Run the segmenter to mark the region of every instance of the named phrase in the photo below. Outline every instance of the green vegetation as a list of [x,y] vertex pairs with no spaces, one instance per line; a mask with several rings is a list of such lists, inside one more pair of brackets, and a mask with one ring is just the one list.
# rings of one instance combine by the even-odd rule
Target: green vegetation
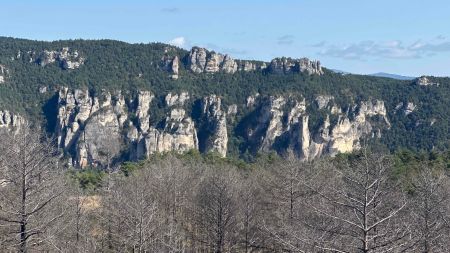
[[80,188],[86,191],[94,191],[100,188],[102,185],[104,178],[107,174],[103,171],[98,169],[88,168],[89,169],[79,170],[73,170],[69,171],[69,175],[74,181],[78,182]]
[[[53,91],[61,86],[89,88],[93,93],[103,89],[112,90],[121,90],[128,98],[139,89],[151,90],[155,95],[157,104],[168,91],[188,91],[195,99],[210,94],[220,94],[225,105],[235,104],[242,105],[246,97],[258,92],[262,95],[280,95],[303,96],[310,102],[319,94],[333,95],[339,105],[345,108],[351,103],[369,99],[382,99],[388,109],[388,116],[392,127],[382,133],[381,144],[393,151],[404,148],[417,151],[424,150],[447,150],[450,146],[450,108],[450,78],[431,78],[433,82],[438,82],[440,86],[418,86],[409,81],[402,81],[386,78],[357,75],[342,75],[326,70],[323,76],[300,74],[277,75],[260,71],[248,72],[205,74],[194,74],[187,70],[184,64],[180,64],[180,80],[170,80],[168,72],[161,70],[160,63],[165,49],[170,48],[169,54],[178,55],[184,61],[189,51],[158,43],[146,44],[132,44],[109,40],[78,40],[47,42],[25,40],[0,37],[0,64],[6,65],[11,72],[5,84],[0,85],[0,108],[27,114],[44,123],[50,133],[54,127],[54,112],[56,103]],[[35,63],[30,63],[29,51],[38,53],[44,50],[59,50],[63,47],[68,47],[78,50],[81,55],[86,58],[85,64],[75,70],[63,70],[54,63],[43,67]],[[243,141],[239,135],[239,126],[230,125],[230,152],[238,154]],[[408,115],[393,109],[400,103],[413,102],[417,107],[416,111]],[[154,104],[152,108],[152,120],[155,124],[164,117],[164,108]],[[320,111],[312,109],[309,122],[313,127],[323,116]],[[241,109],[238,119],[244,118],[250,112]],[[39,94],[39,88],[44,86],[48,87],[49,92]]]

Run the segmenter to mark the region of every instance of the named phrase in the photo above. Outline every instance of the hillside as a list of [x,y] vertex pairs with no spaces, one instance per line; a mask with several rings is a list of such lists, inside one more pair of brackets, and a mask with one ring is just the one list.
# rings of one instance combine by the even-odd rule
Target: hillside
[[59,146],[75,166],[106,165],[111,160],[118,161],[142,159],[154,152],[198,150],[202,152],[216,152],[223,156],[248,159],[261,152],[277,152],[283,155],[291,153],[302,159],[309,160],[321,156],[353,151],[366,142],[392,151],[404,148],[415,150],[447,149],[450,144],[449,122],[450,78],[423,77],[412,81],[361,75],[339,74],[320,66],[319,62],[306,59],[277,58],[270,62],[236,60],[226,55],[195,47],[190,51],[159,43],[133,44],[109,40],[88,41],[81,40],[46,42],[0,37],[0,126],[20,125],[19,117],[38,123],[50,134],[57,138]]

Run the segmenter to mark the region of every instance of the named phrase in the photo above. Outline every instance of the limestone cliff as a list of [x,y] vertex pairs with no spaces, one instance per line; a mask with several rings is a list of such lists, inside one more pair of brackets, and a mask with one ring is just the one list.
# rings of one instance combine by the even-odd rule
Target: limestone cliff
[[15,131],[19,130],[23,125],[25,123],[25,119],[21,116],[17,114],[11,112],[7,110],[0,110],[0,129],[5,129]]
[[[222,110],[221,98],[215,95],[210,96],[206,97],[202,100],[202,110],[203,126],[199,128],[199,136],[201,145],[200,150],[204,152],[216,152],[223,157],[225,157],[227,153],[228,138],[227,127],[227,122],[226,118],[227,114]],[[234,110],[233,108],[230,110]]]
[[425,76],[422,76],[414,80],[415,84],[421,86],[439,86],[439,83],[434,82],[429,78]]
[[305,72],[311,75],[314,74],[321,75],[324,73],[321,66],[320,61],[312,61],[306,58],[296,59],[288,58],[282,57],[284,58],[276,58],[271,61],[268,68],[270,72],[281,74],[284,73],[284,74],[296,72]]
[[[310,160],[325,155],[349,152],[360,148],[360,141],[365,137],[379,137],[381,131],[390,127],[384,102],[377,100],[364,101],[342,108],[336,104],[332,96],[322,95],[309,102],[305,98],[277,96],[262,97],[257,94],[250,96],[240,105],[232,104],[224,111],[221,97],[214,94],[201,98],[192,98],[188,92],[170,93],[160,99],[164,107],[165,117],[159,122],[151,112],[155,104],[155,96],[149,91],[138,91],[135,95],[129,94],[125,97],[119,90],[112,94],[104,90],[96,97],[87,90],[61,88],[58,93],[59,102],[56,131],[59,147],[72,158],[71,164],[78,167],[97,166],[108,167],[118,159],[129,159],[133,160],[144,159],[152,154],[172,151],[183,152],[196,149],[203,153],[215,152],[224,158],[228,153],[229,127],[233,124],[246,140],[246,144],[252,152],[267,152],[276,151],[282,154],[292,153],[304,160]],[[311,116],[308,112],[308,108],[322,111],[323,117],[311,122]],[[248,118],[235,123],[236,115],[241,111],[240,106],[248,112]]]
[[193,47],[190,52],[187,59],[187,64],[189,69],[195,73],[202,73],[204,72],[209,73],[213,73],[221,71],[228,73],[232,73],[236,72],[238,67],[236,61],[232,59],[229,55],[224,55],[206,50],[205,48]]
[[182,152],[194,149],[198,149],[198,141],[193,119],[188,115],[183,107],[185,102],[190,99],[188,93],[175,94],[169,93],[165,98],[166,106],[170,107],[170,112],[165,119],[163,127],[158,129],[152,126],[148,130],[139,132],[139,133],[134,156],[138,159],[142,159],[154,153],[159,153],[173,151]]
[[161,58],[160,67],[161,69],[170,73],[171,74],[170,76],[173,80],[177,80],[179,77],[179,69],[180,61],[178,56],[176,56],[172,57],[166,54],[163,54],[165,55]]
[[33,51],[27,52],[30,57],[30,62],[35,62],[41,66],[45,66],[49,64],[57,63],[61,68],[66,69],[76,69],[85,63],[85,58],[81,56],[77,50],[73,50],[69,47],[65,47],[60,50],[45,50],[39,53]]
[[0,66],[0,84],[3,84],[6,80],[8,73],[9,75],[9,70],[5,67],[7,66],[1,65]]
[[[374,101],[366,101],[349,107],[350,109],[345,113],[340,113],[343,109],[336,109],[336,105],[325,106],[330,102],[331,97],[324,98],[322,95],[315,99],[319,104],[319,108],[326,111],[326,117],[318,122],[310,123],[310,117],[306,112],[307,104],[304,99],[299,99],[279,97],[271,97],[262,102],[253,121],[248,125],[245,132],[245,136],[254,150],[266,152],[271,150],[275,150],[281,153],[293,153],[298,157],[305,160],[310,160],[328,154],[333,156],[339,153],[344,153],[351,152],[360,148],[360,140],[365,136],[371,137],[379,133],[382,129],[375,128],[371,121],[374,116],[378,116],[381,120],[380,125],[387,129],[390,127],[385,106],[383,102],[378,100]],[[332,116],[337,117],[336,123],[329,122]],[[320,125],[315,128],[311,128],[311,125]]]
[[124,138],[122,131],[124,124],[128,117],[126,105],[124,98],[120,93],[114,94],[114,101],[111,94],[105,91],[98,97],[92,97],[88,90],[70,90],[67,88],[62,88],[59,92],[59,106],[56,129],[58,146],[73,157],[72,165],[83,167],[90,166],[109,166],[112,160],[120,154]]

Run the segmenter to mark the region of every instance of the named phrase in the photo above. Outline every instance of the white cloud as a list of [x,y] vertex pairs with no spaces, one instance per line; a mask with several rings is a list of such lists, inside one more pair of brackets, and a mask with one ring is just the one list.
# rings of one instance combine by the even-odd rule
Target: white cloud
[[173,39],[168,42],[168,44],[179,47],[184,47],[186,45],[187,41],[185,38],[186,37],[177,37]]
[[427,41],[419,40],[413,43],[405,43],[399,40],[387,41],[364,41],[343,45],[337,45],[325,43],[320,43],[314,46],[321,49],[318,54],[339,58],[359,60],[378,59],[382,58],[395,59],[412,59],[426,57],[434,55],[438,53],[450,53],[450,41],[442,40],[438,41],[434,40]]

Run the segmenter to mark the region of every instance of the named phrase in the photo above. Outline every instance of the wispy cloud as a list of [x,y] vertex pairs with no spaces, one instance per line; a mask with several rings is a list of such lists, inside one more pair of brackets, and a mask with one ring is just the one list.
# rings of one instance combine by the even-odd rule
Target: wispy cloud
[[414,59],[436,55],[438,53],[450,52],[450,41],[448,41],[443,36],[439,36],[432,40],[427,41],[419,40],[413,43],[405,43],[399,40],[387,41],[374,41],[370,40],[361,42],[343,45],[338,45],[322,42],[312,46],[321,49],[319,53],[321,55],[329,56],[339,58],[358,60],[378,59],[382,58],[393,59]]
[[282,45],[292,45],[294,43],[295,37],[296,36],[290,35],[285,35],[283,36],[282,36],[278,38],[277,39],[277,44]]
[[169,8],[165,8],[161,9],[162,12],[171,13],[176,13],[180,11],[180,9],[175,7],[171,7]]
[[182,36],[178,37],[177,37],[169,41],[168,40],[168,44],[182,48],[187,46],[187,41],[185,37],[180,37]]

